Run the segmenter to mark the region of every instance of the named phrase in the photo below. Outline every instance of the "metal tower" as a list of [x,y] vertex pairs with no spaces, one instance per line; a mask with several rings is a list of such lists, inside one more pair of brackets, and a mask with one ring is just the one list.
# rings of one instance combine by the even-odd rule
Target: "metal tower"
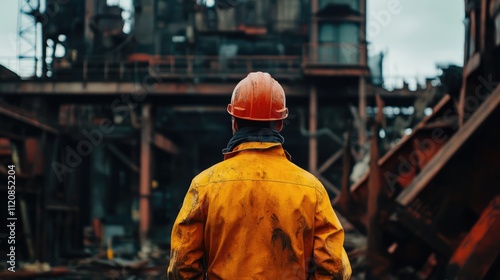
[[37,44],[39,39],[38,36],[38,27],[37,23],[42,21],[42,15],[40,11],[40,0],[19,0],[18,29],[17,52],[18,66],[17,73],[22,77],[36,77],[38,71]]

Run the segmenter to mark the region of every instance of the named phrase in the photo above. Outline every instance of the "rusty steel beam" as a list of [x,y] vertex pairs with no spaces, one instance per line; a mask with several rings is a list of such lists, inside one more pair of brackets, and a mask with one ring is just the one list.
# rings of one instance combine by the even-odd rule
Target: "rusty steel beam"
[[140,190],[139,188],[140,198],[139,208],[140,214],[140,234],[141,242],[147,238],[150,226],[150,198],[151,176],[151,137],[153,128],[151,104],[145,104],[142,108],[141,131],[141,142],[140,175]]
[[397,206],[395,212],[398,222],[408,229],[416,236],[431,246],[434,251],[440,255],[446,258],[450,257],[453,251],[451,247],[447,243],[436,231],[436,230],[427,223],[423,218],[413,215],[406,209]]
[[47,124],[42,122],[34,116],[29,112],[11,105],[4,102],[0,101],[0,114],[4,115],[11,118],[22,122],[45,131],[55,134],[59,134],[59,130]]
[[179,153],[179,149],[172,140],[171,140],[159,133],[154,133],[154,137],[153,142],[155,146],[166,152],[171,154],[175,154]]
[[383,208],[387,197],[382,180],[382,170],[378,164],[379,154],[379,146],[378,132],[383,119],[383,103],[378,95],[377,102],[378,112],[375,122],[372,127],[372,131],[370,155],[370,172],[368,184],[368,204],[367,211],[368,217],[367,258],[368,264],[367,279],[389,279],[391,262],[386,249],[383,245],[383,225],[387,219],[388,214]]
[[345,142],[343,146],[342,153],[342,171],[341,190],[340,195],[335,198],[332,203],[334,205],[339,204],[337,205],[342,205],[343,209],[348,209],[351,204],[352,200],[351,193],[349,189],[350,176],[351,170],[351,147],[350,143],[351,139],[351,127],[350,122],[348,126],[349,128],[345,135]]
[[[494,262],[500,255],[500,240],[498,236],[500,232],[500,196],[495,196],[482,213],[478,220],[458,247],[451,258],[447,271],[447,279],[483,279],[491,268]],[[497,274],[500,272],[497,267]]]
[[[378,160],[378,165],[385,171],[382,175],[384,178],[384,187],[391,189],[391,182],[397,182],[400,177],[407,180],[414,177],[408,177],[408,174],[400,174],[397,172],[402,160],[408,160],[408,158],[414,150],[415,146],[413,140],[424,130],[426,125],[430,124],[431,122],[438,121],[440,117],[453,108],[453,100],[449,95],[445,95],[441,100],[434,108],[433,114],[427,117],[415,127],[413,133],[403,138],[397,145]],[[335,205],[341,214],[343,214],[360,232],[365,232],[368,224],[367,213],[368,189],[368,184],[370,172],[367,172],[360,180],[350,187],[350,193],[349,200],[345,199],[339,199]],[[435,153],[440,146],[436,145]],[[449,126],[448,122],[446,125]]]
[[500,85],[481,105],[459,131],[455,133],[452,137],[435,155],[430,161],[422,170],[418,176],[398,195],[397,200],[399,203],[406,206],[418,195],[439,172],[458,150],[472,135],[476,130],[500,105]]
[[478,71],[481,65],[481,56],[479,53],[475,53],[467,62],[464,66],[463,73],[462,85],[460,90],[460,94],[459,101],[457,105],[458,109],[459,127],[462,127],[466,120],[465,117],[466,114],[465,101],[468,96],[470,96],[470,92],[472,89],[475,93],[475,86],[473,86],[468,83],[468,79],[474,74],[474,72]]

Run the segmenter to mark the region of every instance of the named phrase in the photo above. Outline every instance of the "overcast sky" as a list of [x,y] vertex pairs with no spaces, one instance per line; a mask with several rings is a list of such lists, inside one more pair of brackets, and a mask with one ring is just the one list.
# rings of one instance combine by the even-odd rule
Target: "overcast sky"
[[384,76],[389,85],[396,78],[403,77],[410,81],[416,77],[423,79],[440,74],[436,67],[437,63],[443,64],[452,63],[459,66],[463,66],[464,34],[464,0],[367,0],[368,15],[367,22],[367,36],[370,43],[369,50],[369,56],[381,51],[387,51],[384,63]]
[[[428,77],[433,77],[439,74],[436,63],[451,63],[462,66],[463,62],[464,26],[464,0],[368,0],[367,36],[369,43],[369,56],[381,51],[386,51],[384,66],[384,75],[389,86],[402,77],[414,85],[415,78],[422,80]],[[0,63],[12,68],[16,65],[10,60],[11,65],[7,65],[6,57],[14,58],[16,55],[18,0],[4,0],[0,12]]]
[[[18,3],[19,0],[9,0],[3,1],[2,6],[0,9],[0,64],[8,67],[7,57],[11,58],[16,56],[17,25]],[[11,59],[9,62],[13,65],[15,64]]]

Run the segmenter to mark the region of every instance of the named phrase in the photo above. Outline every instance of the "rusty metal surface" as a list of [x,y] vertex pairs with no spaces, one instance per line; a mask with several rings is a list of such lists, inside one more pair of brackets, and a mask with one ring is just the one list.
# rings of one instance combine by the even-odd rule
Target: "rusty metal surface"
[[[477,279],[485,277],[495,261],[500,255],[500,239],[497,237],[500,232],[500,196],[495,196],[484,210],[476,223],[469,232],[455,251],[449,262],[448,273],[447,277],[450,279]],[[500,271],[497,267],[497,276],[500,275]]]
[[[372,279],[383,279],[408,265],[425,278],[444,270],[449,259],[458,254],[463,258],[454,262],[453,271],[472,271],[474,277],[456,279],[475,279],[479,270],[482,276],[497,273],[488,265],[495,261],[498,253],[497,240],[491,237],[495,231],[485,231],[485,222],[477,218],[491,197],[500,193],[498,182],[499,150],[497,146],[500,135],[494,128],[500,113],[500,86],[477,109],[475,113],[459,129],[457,122],[457,111],[450,100],[441,103],[433,115],[417,126],[414,132],[378,161],[374,160],[378,146],[372,142],[370,171],[362,180],[352,187],[335,202],[335,207],[361,231],[367,233],[368,243],[367,255],[369,267],[368,272]],[[463,244],[468,241],[464,237],[492,250],[483,250],[474,245],[472,249]],[[436,130],[442,131],[447,137],[436,142]],[[465,257],[458,250],[466,250],[469,254]],[[472,223],[477,225],[471,229],[466,226]],[[491,218],[488,225],[495,224]],[[484,263],[484,266],[478,266],[478,262]],[[429,148],[429,142],[434,146]],[[479,261],[486,258],[485,262]]]
[[140,149],[141,153],[140,164],[140,180],[139,191],[140,195],[139,200],[140,222],[139,229],[141,241],[146,238],[149,231],[150,223],[150,203],[151,181],[151,141],[153,126],[151,104],[145,104],[142,109],[141,132],[141,140]]
[[368,262],[367,279],[389,279],[389,272],[391,265],[391,261],[386,248],[384,248],[383,237],[383,226],[386,222],[388,218],[388,214],[381,205],[387,202],[388,196],[383,184],[382,170],[378,164],[379,154],[379,141],[378,132],[383,121],[383,103],[378,95],[377,102],[378,113],[375,122],[372,127],[372,131],[370,155],[370,172],[368,180],[368,190],[367,213],[368,217],[367,255]]
[[32,114],[32,113],[20,108],[13,106],[2,101],[0,101],[0,114],[1,114],[16,120],[48,132],[55,134],[59,133],[58,129],[39,120],[40,119]]
[[[453,100],[447,95],[434,107],[434,113],[423,120],[414,130],[411,134],[401,140],[397,145],[378,160],[378,163],[383,171],[383,187],[392,193],[407,186],[416,175],[417,168],[422,168],[426,161],[425,159],[432,156],[432,154],[438,152],[444,142],[440,141],[432,140],[433,131],[430,131],[425,127],[442,119],[444,114],[448,114],[453,108]],[[341,199],[335,205],[339,212],[344,215],[363,232],[365,232],[368,224],[367,213],[368,189],[369,172],[363,178],[350,187],[349,201]],[[423,149],[415,150],[419,148],[419,143],[424,139],[431,139],[434,148],[431,150],[422,151]],[[455,131],[446,124],[441,128],[443,137],[451,134]]]
[[[494,62],[500,55],[498,49],[493,49],[493,32],[488,31],[494,18],[494,3],[484,0],[466,2],[466,16],[470,22],[470,38],[466,38],[466,52],[461,91],[450,96],[445,96],[434,109],[432,114],[416,126],[411,134],[401,140],[399,144],[390,150],[377,162],[373,159],[377,147],[372,143],[372,156],[370,170],[363,178],[349,188],[345,177],[342,194],[335,202],[336,209],[352,222],[357,229],[367,234],[368,244],[368,277],[372,279],[383,279],[391,275],[411,275],[420,279],[498,279],[500,275],[499,264],[500,242],[498,238],[499,227],[500,179],[499,169],[500,165],[500,132],[497,127],[500,116],[500,89],[498,82],[500,75],[498,64]],[[348,176],[350,166],[344,165],[344,176]]]
[[[317,175],[332,192],[337,193],[336,187],[328,182],[325,174],[343,154],[344,163],[341,195],[336,198],[335,208],[350,220],[358,230],[368,234],[368,278],[385,279],[390,274],[409,267],[422,279],[430,278],[449,264],[458,268],[450,273],[464,272],[474,278],[476,273],[485,276],[497,257],[498,197],[493,206],[484,207],[498,189],[495,174],[500,154],[494,144],[496,125],[488,134],[476,132],[498,108],[498,92],[479,108],[467,109],[467,98],[473,97],[479,85],[478,78],[498,73],[498,64],[493,64],[491,34],[500,34],[492,19],[498,17],[500,1],[466,1],[467,10],[473,2],[476,7],[465,12],[470,24],[470,38],[466,38],[466,57],[462,91],[458,102],[451,96],[446,96],[434,109],[433,114],[422,122],[393,149],[379,159],[378,124],[373,126],[370,171],[362,180],[350,187],[349,178],[352,162],[351,154],[362,154],[349,146],[350,133],[343,151],[338,151],[318,165],[318,143],[315,136],[309,137],[309,154],[304,156],[305,166],[309,155],[310,170]],[[366,0],[360,0],[360,15],[335,18],[336,21],[360,22],[360,45],[319,43],[319,22],[330,19],[317,16],[319,0],[311,0],[310,40],[299,55],[301,43],[294,55],[264,55],[227,57],[207,55],[158,56],[139,54],[128,56],[124,53],[120,60],[107,58],[97,59],[80,58],[76,61],[55,58],[51,64],[54,76],[36,81],[1,81],[0,92],[13,99],[37,96],[53,100],[62,99],[76,103],[84,96],[97,103],[126,94],[145,93],[153,97],[163,96],[174,106],[177,96],[188,96],[190,104],[203,104],[200,98],[208,96],[221,98],[230,94],[234,87],[234,82],[242,78],[246,73],[257,69],[271,72],[276,79],[286,81],[283,85],[288,97],[310,98],[310,134],[317,133],[318,112],[317,103],[323,92],[315,85],[311,76],[322,76],[318,80],[333,76],[348,77],[360,93],[358,107],[366,107],[377,93],[384,98],[406,98],[417,93],[404,90],[398,93],[375,89],[364,83],[370,74],[366,64],[366,45],[365,41],[366,19]],[[152,175],[156,173],[151,144],[159,147],[171,155],[182,152],[167,138],[153,131],[153,111],[150,104],[141,104],[143,111],[139,137],[128,139],[134,148],[140,138],[140,160],[137,151],[130,152],[131,160],[114,148],[115,153],[131,169],[140,173],[139,182],[140,235],[143,239],[148,233],[152,216],[150,199]],[[15,123],[22,122],[49,132],[57,133],[57,129],[47,125],[28,113],[0,107],[0,113]],[[48,226],[41,226],[39,221],[37,229],[44,237],[37,237],[37,244],[48,252],[54,243],[44,242],[51,238]],[[42,213],[76,209],[75,206],[47,204],[45,196],[37,212]],[[263,26],[240,26],[232,31],[253,35],[273,32]],[[468,155],[457,158],[460,149],[470,149],[469,141],[474,141],[479,148],[473,148],[476,157]],[[364,123],[358,133],[360,147],[367,141]],[[37,192],[48,192],[58,186],[53,179]],[[64,156],[55,150],[54,155],[43,161],[44,166]],[[96,237],[103,237],[105,222],[100,220]],[[16,141],[25,139],[1,130],[2,135]],[[87,1],[87,10],[91,15],[95,13],[92,3],[101,1]],[[85,24],[86,43],[90,43],[91,29]],[[297,25],[293,29],[305,36],[307,28]],[[193,47],[188,45],[184,53],[195,53]],[[0,149],[3,154],[10,157],[11,149]],[[360,109],[361,118],[365,121],[367,113]],[[27,149],[28,158],[33,157],[34,151]],[[85,176],[73,176],[71,183]],[[484,266],[477,266],[477,260],[484,260]],[[137,184],[134,180],[133,191],[136,196]],[[174,177],[191,176],[186,172]],[[288,28],[287,23],[281,22],[282,28]],[[465,176],[473,172],[479,174],[475,176]],[[188,160],[181,165],[191,165]],[[43,222],[51,222],[50,216]],[[467,181],[460,185],[462,178]]]
[[457,151],[472,135],[477,129],[492,113],[496,109],[500,106],[500,87],[498,87],[487,100],[485,100],[475,113],[453,137],[449,141],[435,156],[431,159],[421,172],[421,175],[414,179],[408,187],[406,188],[398,195],[397,200],[401,205],[408,205],[419,193],[424,188],[428,185],[430,181],[452,157]]

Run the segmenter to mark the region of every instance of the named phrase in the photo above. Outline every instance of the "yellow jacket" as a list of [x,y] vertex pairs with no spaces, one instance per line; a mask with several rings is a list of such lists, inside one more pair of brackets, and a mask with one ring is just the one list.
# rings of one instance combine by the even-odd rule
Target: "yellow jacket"
[[338,279],[350,279],[351,267],[343,246],[344,238],[344,231],[332,207],[327,193],[322,185],[314,176],[290,162],[280,143],[248,142],[239,145],[232,152],[225,154],[225,160],[204,171],[194,178],[173,227],[171,241],[171,258],[167,273],[169,279],[232,279],[236,280],[251,279]]

